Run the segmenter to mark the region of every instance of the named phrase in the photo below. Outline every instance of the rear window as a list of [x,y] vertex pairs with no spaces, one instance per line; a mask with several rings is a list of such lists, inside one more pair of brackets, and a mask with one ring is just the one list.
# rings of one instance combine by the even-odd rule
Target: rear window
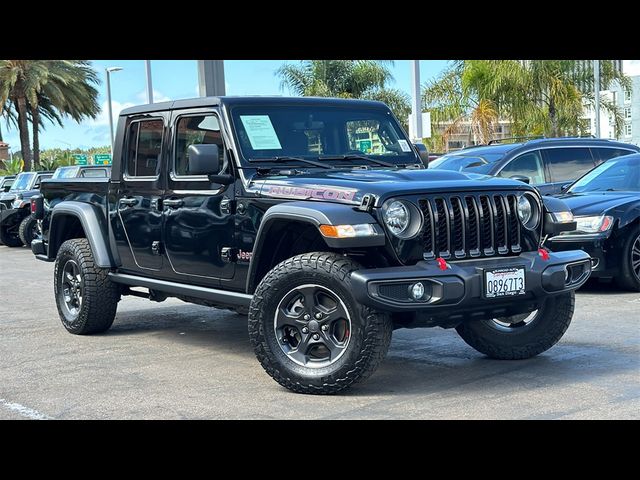
[[591,149],[594,155],[595,159],[598,164],[608,160],[614,158],[634,153],[638,153],[632,150],[617,148],[610,148],[602,147],[600,148],[593,148]]
[[68,167],[59,167],[54,173],[52,177],[53,179],[66,178],[76,178],[79,167],[75,166],[70,166]]
[[155,119],[151,120],[135,121],[129,125],[128,133],[126,173],[130,177],[156,177],[159,173],[162,141],[164,129],[164,123],[162,119]]

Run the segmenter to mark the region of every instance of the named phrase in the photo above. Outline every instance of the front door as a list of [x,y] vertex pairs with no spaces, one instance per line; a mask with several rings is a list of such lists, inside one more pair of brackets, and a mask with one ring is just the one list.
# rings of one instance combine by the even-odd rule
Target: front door
[[231,257],[234,244],[233,187],[212,183],[206,176],[189,174],[188,147],[193,144],[218,144],[223,170],[228,169],[218,114],[210,108],[201,110],[177,111],[173,112],[171,137],[172,147],[168,162],[169,175],[167,189],[163,198],[164,234],[165,239],[164,246],[172,275],[178,281],[188,281],[205,285],[219,285],[219,279],[233,278],[235,265]]
[[125,141],[122,156],[122,178],[116,196],[116,213],[112,218],[113,229],[119,254],[123,264],[140,271],[161,270],[163,266],[163,259],[160,248],[162,221],[162,213],[158,205],[163,193],[161,186],[161,168],[165,127],[165,118],[145,116],[141,118],[129,120],[126,130]]

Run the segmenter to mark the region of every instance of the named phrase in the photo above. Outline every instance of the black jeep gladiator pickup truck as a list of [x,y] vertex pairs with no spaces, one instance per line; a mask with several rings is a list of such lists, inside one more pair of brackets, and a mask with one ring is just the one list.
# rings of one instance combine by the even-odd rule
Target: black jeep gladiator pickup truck
[[525,359],[545,351],[557,342],[570,324],[574,308],[574,292],[591,274],[591,258],[582,251],[549,252],[544,246],[545,236],[576,228],[569,211],[559,199],[543,200],[532,186],[509,179],[425,169],[420,156],[388,108],[380,102],[321,98],[213,97],[136,106],[122,111],[118,122],[111,178],[43,181],[42,196],[34,207],[44,235],[32,243],[33,252],[40,260],[55,261],[54,284],[56,303],[64,327],[74,335],[106,331],[113,322],[121,295],[138,295],[160,302],[170,295],[186,301],[248,313],[249,338],[263,367],[282,386],[301,393],[336,393],[371,374],[387,352],[393,328],[432,327],[454,328],[470,346],[495,359]]

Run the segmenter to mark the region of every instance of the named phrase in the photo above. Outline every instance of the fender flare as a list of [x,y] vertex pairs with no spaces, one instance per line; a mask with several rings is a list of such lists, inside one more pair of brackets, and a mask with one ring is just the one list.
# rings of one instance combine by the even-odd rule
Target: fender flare
[[328,246],[332,248],[338,248],[371,247],[384,246],[386,242],[386,235],[374,217],[369,213],[355,209],[352,205],[345,205],[333,203],[325,203],[306,201],[293,201],[279,204],[269,208],[262,218],[256,236],[247,276],[246,289],[247,293],[253,293],[257,285],[255,278],[260,262],[260,252],[264,249],[270,230],[278,220],[286,220],[307,223],[316,227],[323,225],[340,225],[373,224],[377,234],[369,237],[351,238],[344,238],[340,239],[323,237]]
[[56,205],[51,212],[49,234],[49,241],[47,255],[48,259],[55,259],[58,250],[60,246],[57,239],[59,238],[58,229],[61,222],[56,220],[68,216],[75,217],[80,221],[93,254],[96,266],[103,268],[111,268],[117,266],[108,245],[108,231],[102,210],[97,206],[86,203],[74,201],[65,201]]

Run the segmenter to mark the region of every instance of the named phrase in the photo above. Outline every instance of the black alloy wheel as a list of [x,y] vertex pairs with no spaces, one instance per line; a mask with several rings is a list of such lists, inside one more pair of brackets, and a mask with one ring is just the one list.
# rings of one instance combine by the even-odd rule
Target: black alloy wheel
[[350,340],[351,320],[349,313],[344,303],[335,292],[324,286],[313,284],[306,284],[293,289],[284,296],[277,307],[274,319],[274,330],[281,350],[294,362],[302,366],[314,368],[324,367],[330,365],[339,359],[345,352]]

